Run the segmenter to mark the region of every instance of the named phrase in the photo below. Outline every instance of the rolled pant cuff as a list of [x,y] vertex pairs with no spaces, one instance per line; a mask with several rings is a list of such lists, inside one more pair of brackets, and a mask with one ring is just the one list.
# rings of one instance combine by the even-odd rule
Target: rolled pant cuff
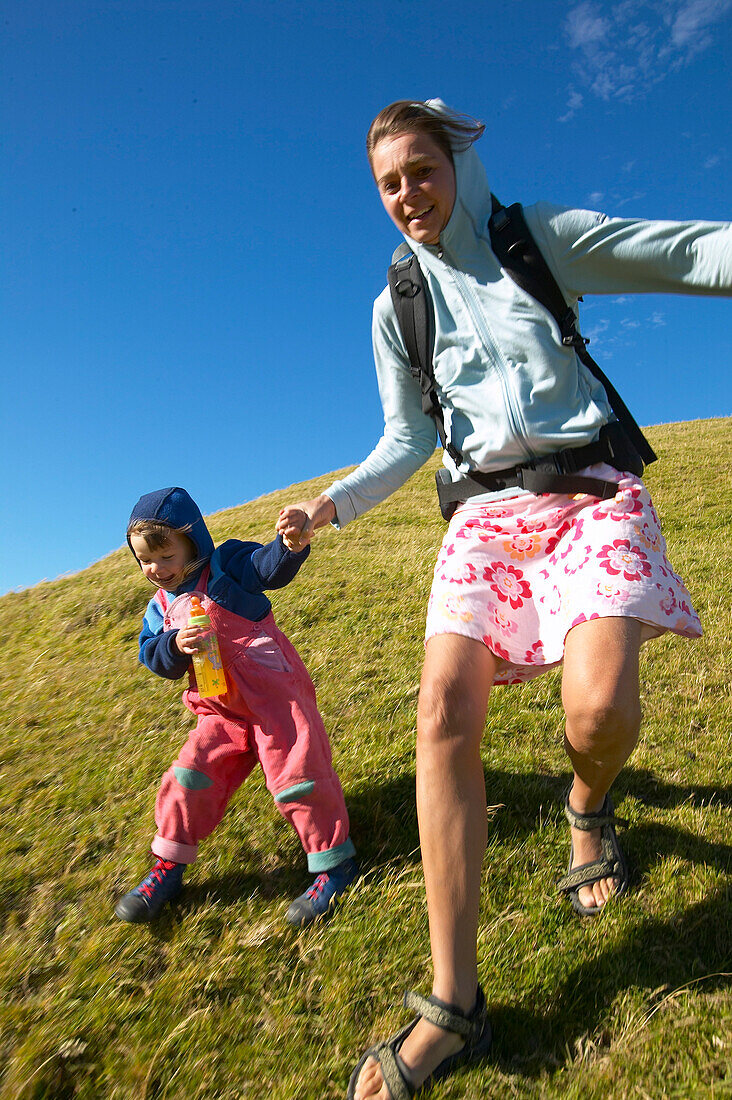
[[156,835],[151,845],[151,849],[154,855],[166,860],[178,863],[191,864],[196,861],[198,845],[189,845],[167,839]]
[[308,871],[315,873],[319,873],[330,870],[355,855],[355,847],[350,837],[345,842],[330,849],[323,851],[307,853]]

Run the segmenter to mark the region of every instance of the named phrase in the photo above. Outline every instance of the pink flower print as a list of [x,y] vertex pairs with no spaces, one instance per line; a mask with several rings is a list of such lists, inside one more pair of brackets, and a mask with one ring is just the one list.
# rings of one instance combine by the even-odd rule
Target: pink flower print
[[570,625],[570,629],[584,622],[600,618],[599,612],[593,612],[588,618],[583,612],[575,618]]
[[463,622],[470,622],[473,618],[472,613],[467,609],[464,597],[460,595],[447,594],[439,597],[437,606],[438,610],[444,617],[452,619],[458,619]]
[[623,603],[629,598],[629,593],[614,581],[608,578],[607,580],[600,580],[596,588],[597,595],[608,599],[613,606]]
[[561,593],[558,587],[554,585],[551,590],[545,595],[540,597],[540,602],[544,604],[550,615],[557,615],[561,608],[562,600]]
[[661,548],[661,536],[659,531],[646,522],[638,533],[638,538],[646,547],[655,551]]
[[603,546],[598,556],[599,563],[610,575],[617,575],[622,574],[627,581],[639,580],[643,577],[650,577],[652,570],[646,554],[636,546],[631,546],[630,541],[626,539],[616,539],[611,545],[607,544]]
[[517,517],[517,525],[522,533],[528,533],[544,531],[548,528],[555,527],[561,522],[563,514],[562,509],[556,509],[542,518],[537,517],[533,518]]
[[521,606],[531,594],[530,586],[527,581],[523,580],[523,572],[512,565],[505,565],[499,562],[494,565],[485,566],[483,576],[488,581],[500,600],[504,602],[509,602],[511,607],[515,609]]
[[520,561],[534,556],[539,552],[541,539],[537,533],[518,533],[509,540],[503,541],[503,547],[512,559]]
[[456,584],[470,584],[475,582],[477,578],[477,572],[475,566],[469,562],[465,562],[460,568],[455,570],[450,575],[444,570],[440,579]]
[[488,604],[488,611],[491,624],[503,635],[507,638],[518,631],[518,623],[511,618],[505,609],[498,605]]
[[668,588],[660,601],[660,607],[667,616],[673,614],[677,607],[677,602],[672,588]]
[[583,547],[576,547],[571,559],[564,567],[564,573],[568,576],[576,572],[584,567],[591,557],[592,549],[590,545],[586,545]]
[[526,651],[524,659],[524,664],[542,664],[544,656],[543,644],[539,639],[530,649]]
[[510,657],[508,651],[502,646],[488,635],[484,635],[482,640],[489,650],[495,655],[507,661],[510,661]]
[[486,542],[491,540],[496,534],[501,533],[502,529],[501,525],[489,523],[487,519],[469,519],[457,532],[456,537],[466,539],[477,536],[482,541]]
[[512,515],[511,509],[503,507],[489,507],[482,512],[485,519],[493,519],[504,518]]
[[621,521],[632,515],[640,515],[644,509],[640,499],[642,491],[640,487],[619,489],[612,501],[605,502],[593,512],[593,518],[599,520],[609,516],[612,520]]
[[685,600],[681,599],[678,603],[679,610],[686,615],[696,621],[698,621],[696,614],[692,611],[690,606]]
[[[565,535],[571,528],[570,522],[564,522],[556,531],[555,535],[550,537],[545,548],[546,553],[551,554],[559,544]],[[564,556],[570,551],[570,547],[560,556]],[[582,521],[580,520],[577,525],[580,529],[580,535]],[[556,558],[552,558],[553,564],[556,564]]]
[[474,533],[482,542],[489,542],[497,535],[502,533],[503,529],[501,525],[484,522],[474,525]]

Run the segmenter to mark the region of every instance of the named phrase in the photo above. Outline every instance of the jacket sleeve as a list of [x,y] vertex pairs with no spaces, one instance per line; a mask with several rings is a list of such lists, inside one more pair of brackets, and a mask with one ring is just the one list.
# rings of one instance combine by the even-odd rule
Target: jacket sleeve
[[284,587],[291,582],[310,553],[310,545],[296,553],[288,550],[279,534],[276,539],[265,545],[235,540],[229,540],[218,547],[212,559],[212,576],[220,571],[246,591],[260,593],[267,589],[276,589]]
[[437,439],[435,423],[422,409],[419,382],[411,374],[407,352],[403,344],[387,288],[375,302],[372,331],[374,357],[380,397],[384,414],[384,433],[372,451],[351,474],[331,485],[325,492],[335,505],[337,516],[334,525],[339,528],[381,502],[398,489],[426,462],[435,450]]
[[139,637],[139,659],[149,670],[162,677],[170,679],[179,679],[184,676],[189,666],[190,660],[188,656],[180,654],[174,643],[178,630],[164,631],[164,622],[162,610],[153,597],[148,605]]
[[560,284],[571,297],[594,293],[679,293],[724,296],[732,296],[732,228],[731,223],[654,221],[606,217],[603,213],[565,208],[540,203],[525,210],[528,225]]

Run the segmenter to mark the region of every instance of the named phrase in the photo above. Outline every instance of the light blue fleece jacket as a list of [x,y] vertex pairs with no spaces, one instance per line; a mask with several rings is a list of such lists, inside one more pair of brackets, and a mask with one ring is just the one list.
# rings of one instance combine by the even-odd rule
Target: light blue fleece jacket
[[[503,271],[490,246],[491,193],[483,166],[474,148],[454,154],[457,199],[438,246],[422,245],[405,236],[427,279],[434,303],[436,327],[434,374],[448,436],[469,463],[462,468],[490,472],[563,449],[596,441],[600,428],[614,417],[603,387],[580,361],[572,348],[563,347],[554,318]],[[569,305],[578,313],[577,298],[594,293],[671,292],[729,296],[732,292],[732,226],[728,223],[648,221],[614,218],[596,212],[566,208],[541,202],[524,209],[527,223]],[[325,490],[336,508],[338,528],[377,504],[401,486],[433,453],[437,440],[434,420],[422,411],[419,383],[411,375],[408,357],[387,287],[375,301],[372,332],[375,363],[385,422],[383,437],[357,469]],[[455,480],[461,476],[446,453],[442,461]],[[516,488],[475,500],[517,494]],[[440,101],[430,101],[434,110],[449,111]]]

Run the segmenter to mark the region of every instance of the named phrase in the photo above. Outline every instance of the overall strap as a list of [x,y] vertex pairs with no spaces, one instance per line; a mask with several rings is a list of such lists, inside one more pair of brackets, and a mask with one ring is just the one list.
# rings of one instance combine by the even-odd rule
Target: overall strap
[[602,385],[613,410],[643,462],[647,465],[656,460],[656,455],[637,423],[613,385],[586,349],[589,340],[577,331],[575,312],[569,307],[529,229],[520,202],[506,208],[492,195],[493,212],[489,221],[489,230],[492,249],[507,274],[523,289],[549,311],[558,325],[563,345],[574,349],[579,359]]
[[[210,574],[210,564],[207,562],[202,571],[199,580],[197,590],[207,595],[207,585]],[[167,614],[170,604],[167,593],[164,589],[160,588],[156,592],[155,597],[158,601],[164,613]]]
[[444,414],[436,392],[433,364],[435,333],[434,309],[431,295],[417,258],[405,242],[394,251],[391,265],[388,270],[388,281],[396,317],[409,356],[411,373],[420,383],[423,412],[434,418],[441,445],[458,467],[463,461],[463,456],[447,437],[444,421]]

